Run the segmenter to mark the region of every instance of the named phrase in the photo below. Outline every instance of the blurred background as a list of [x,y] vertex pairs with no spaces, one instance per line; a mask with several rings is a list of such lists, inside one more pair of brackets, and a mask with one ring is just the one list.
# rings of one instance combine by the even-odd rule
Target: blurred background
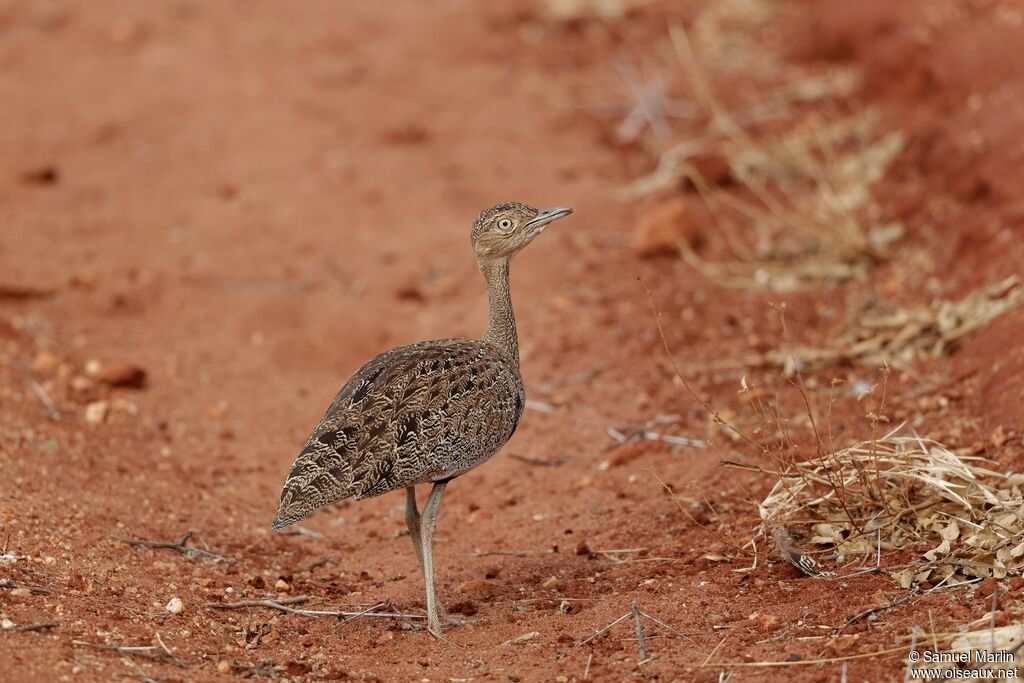
[[[935,593],[854,641],[798,641],[894,595],[889,575],[859,576],[847,597],[746,544],[767,522],[756,507],[776,482],[769,472],[818,453],[816,427],[828,420],[831,452],[907,423],[919,434],[1014,470],[1022,456],[1024,199],[1024,50],[1024,3],[990,0],[711,0],[333,1],[195,0],[59,2],[0,1],[0,580],[1,656],[16,680],[188,679],[224,676],[469,680],[616,680],[641,674],[709,681],[752,661],[840,656],[889,649],[934,609],[950,630],[994,612],[965,592]],[[304,597],[309,605],[423,607],[397,495],[336,506],[288,536],[268,532],[281,483],[299,447],[341,384],[363,362],[392,346],[428,338],[481,334],[487,299],[467,240],[474,217],[492,203],[514,201],[576,209],[516,259],[512,276],[530,410],[505,453],[450,487],[439,537],[439,592],[474,625],[453,632],[465,652],[376,619],[347,624],[265,610],[210,608],[240,597]],[[641,665],[629,633],[580,644],[634,601],[693,640],[663,629]],[[888,655],[852,660],[866,681],[903,665]],[[179,548],[134,548],[123,539],[173,541],[194,532]],[[840,671],[824,665],[785,673],[811,681]],[[998,613],[1011,626],[1022,611],[1011,600]],[[144,658],[115,649],[153,647]]]

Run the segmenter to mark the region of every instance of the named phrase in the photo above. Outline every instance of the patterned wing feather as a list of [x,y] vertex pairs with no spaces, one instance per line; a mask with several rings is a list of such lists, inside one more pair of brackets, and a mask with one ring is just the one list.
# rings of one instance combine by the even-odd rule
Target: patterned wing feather
[[366,363],[345,383],[299,454],[283,487],[279,510],[272,528],[279,529],[297,522],[317,508],[347,497],[366,498],[409,485],[439,480],[460,474],[492,456],[512,436],[522,412],[524,399],[522,381],[516,366],[502,351],[487,342],[465,339],[444,339],[396,348]]

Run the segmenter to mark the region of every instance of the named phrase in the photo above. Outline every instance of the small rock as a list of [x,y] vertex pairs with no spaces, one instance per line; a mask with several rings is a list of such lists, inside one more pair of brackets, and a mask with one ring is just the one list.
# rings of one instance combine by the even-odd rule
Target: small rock
[[580,541],[576,546],[575,550],[575,554],[579,556],[585,556],[591,554],[591,550],[588,545],[586,541]]
[[760,630],[765,631],[771,631],[777,628],[779,623],[779,619],[777,616],[769,614],[761,614],[756,617],[756,622]]
[[42,372],[48,372],[57,368],[60,364],[61,360],[57,355],[50,351],[45,349],[39,351],[36,355],[33,361],[33,369]]
[[552,588],[558,585],[559,582],[557,576],[551,576],[541,584],[543,588]]
[[482,520],[490,519],[494,514],[490,511],[482,508],[473,511],[468,515],[467,521],[472,524]]
[[707,182],[714,185],[727,185],[732,181],[731,166],[728,158],[722,155],[710,154],[705,154],[690,159],[690,163],[701,177]]
[[643,214],[638,223],[634,234],[633,247],[636,253],[642,258],[652,258],[662,256],[678,256],[682,247],[697,248],[702,240],[701,228],[693,218],[686,202],[680,198],[672,198],[655,206]]
[[397,288],[395,292],[396,298],[400,301],[415,303],[421,303],[425,301],[426,297],[422,290],[415,283],[407,283]]
[[533,639],[540,636],[540,632],[533,631],[532,632],[526,633],[508,640],[504,644],[508,645],[519,644]]
[[87,375],[91,377],[95,377],[102,369],[102,365],[99,360],[95,359],[88,359],[85,364],[84,369]]
[[456,593],[467,595],[472,595],[480,599],[486,599],[494,597],[498,592],[498,586],[493,582],[483,579],[472,579],[462,583],[456,587]]
[[275,590],[279,592],[288,592],[290,589],[290,585],[284,580],[279,578],[275,583]]
[[115,363],[99,370],[94,376],[97,382],[116,387],[142,388],[146,385],[147,374],[144,368],[130,363]]
[[176,597],[172,597],[165,607],[166,611],[171,614],[180,614],[184,611],[184,606],[183,602],[180,598]]
[[4,618],[0,623],[0,627],[4,630],[10,630],[15,628],[16,624],[8,618]]
[[81,394],[90,391],[94,386],[93,381],[84,376],[76,375],[70,379],[69,384],[70,388],[75,392]]
[[217,669],[219,673],[226,674],[230,674],[233,669],[232,664],[227,660],[221,660],[217,665]]
[[30,597],[31,593],[31,589],[20,587],[11,591],[11,596],[20,598],[25,597]]
[[110,406],[109,402],[105,400],[97,400],[86,405],[85,412],[85,419],[88,424],[100,424],[104,422],[109,414]]
[[26,170],[22,174],[22,181],[27,184],[38,185],[52,185],[57,183],[59,179],[59,172],[58,168],[52,165],[46,165]]

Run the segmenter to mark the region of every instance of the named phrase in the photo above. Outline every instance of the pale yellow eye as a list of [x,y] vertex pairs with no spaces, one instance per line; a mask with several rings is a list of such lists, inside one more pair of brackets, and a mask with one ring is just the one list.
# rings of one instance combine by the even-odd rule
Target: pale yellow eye
[[499,229],[506,231],[511,229],[513,225],[511,219],[507,218],[503,218],[498,221],[497,225]]

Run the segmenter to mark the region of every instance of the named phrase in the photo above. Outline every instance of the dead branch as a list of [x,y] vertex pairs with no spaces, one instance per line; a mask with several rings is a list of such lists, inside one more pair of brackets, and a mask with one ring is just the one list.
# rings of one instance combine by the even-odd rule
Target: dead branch
[[36,623],[13,627],[8,631],[19,633],[40,631],[52,629],[58,627],[58,624],[45,622],[43,623]]
[[531,465],[549,467],[556,467],[569,462],[571,458],[565,455],[561,455],[556,458],[550,459],[544,459],[532,458],[516,454],[510,454],[510,457],[524,463]]
[[874,614],[890,610],[911,600],[920,592],[920,586],[916,586],[907,594],[894,600],[888,605],[878,606],[865,610],[850,617],[844,625],[833,632],[833,635],[837,635],[850,626],[865,618],[869,617]]
[[476,551],[467,555],[471,557],[478,558],[496,556],[523,557],[550,553],[552,551]]
[[33,379],[29,377],[28,382],[30,387],[46,408],[51,419],[55,421],[61,420],[61,415],[54,402],[42,387]]
[[325,565],[333,561],[333,558],[329,556],[325,556],[311,561],[299,568],[299,572],[310,572],[317,568]]
[[224,610],[260,607],[277,610],[288,613],[302,616],[319,617],[333,617],[348,621],[363,617],[425,619],[424,615],[407,614],[399,612],[373,612],[387,603],[378,603],[362,611],[356,612],[329,610],[317,610],[295,609],[288,605],[301,604],[310,600],[310,596],[304,595],[280,600],[261,599],[240,601],[228,603],[216,602],[209,602],[204,604],[205,607]]
[[648,660],[646,649],[646,645],[644,637],[644,630],[641,621],[641,614],[637,603],[634,599],[631,606],[631,611],[637,636],[638,646],[638,663],[642,664]]
[[234,564],[236,559],[228,555],[213,551],[208,548],[202,548],[188,545],[188,541],[193,536],[193,531],[189,531],[176,541],[158,541],[116,538],[117,541],[139,548],[154,549],[168,549],[175,550],[192,559],[200,558],[215,561],[222,561],[228,564]]
[[640,664],[648,660],[646,649],[646,635],[640,623],[640,618],[645,618],[665,628],[679,637],[689,640],[688,636],[669,626],[662,621],[640,610],[636,601],[632,602],[631,609],[605,626],[599,629],[592,635],[576,644],[575,647],[579,647],[590,642],[632,616],[638,634],[637,638],[640,650]]
[[36,586],[32,586],[16,583],[8,579],[0,579],[0,588],[10,589],[27,588],[31,593],[38,594],[52,594],[51,589]]
[[185,664],[181,659],[173,655],[168,655],[164,647],[159,645],[137,646],[121,646],[77,640],[71,640],[73,645],[115,652],[123,655],[140,657],[154,661],[170,663],[183,669]]

